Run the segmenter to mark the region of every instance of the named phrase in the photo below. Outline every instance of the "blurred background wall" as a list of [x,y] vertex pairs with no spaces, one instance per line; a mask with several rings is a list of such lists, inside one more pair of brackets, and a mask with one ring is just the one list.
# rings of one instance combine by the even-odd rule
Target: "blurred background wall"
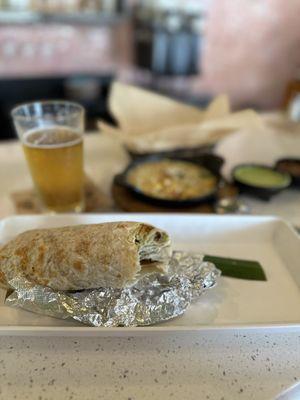
[[213,0],[211,6],[207,22],[206,37],[207,46],[203,60],[206,81],[209,88],[214,92],[224,91],[228,93],[235,105],[251,104],[260,106],[264,108],[272,108],[281,106],[288,83],[295,78],[300,71],[300,26],[299,22],[300,10],[300,2],[296,0],[271,0],[265,1],[254,0],[250,1],[240,0]]
[[116,78],[146,87],[198,105],[205,105],[211,97],[220,92],[229,94],[234,108],[250,106],[263,110],[282,107],[288,88],[300,79],[300,0],[294,0],[151,0],[4,0],[0,0],[0,119],[3,138],[12,136],[8,114],[11,107],[20,102],[44,98],[66,97],[83,103],[88,108],[89,124],[92,129],[98,116],[110,118],[106,108],[106,100],[111,80]]

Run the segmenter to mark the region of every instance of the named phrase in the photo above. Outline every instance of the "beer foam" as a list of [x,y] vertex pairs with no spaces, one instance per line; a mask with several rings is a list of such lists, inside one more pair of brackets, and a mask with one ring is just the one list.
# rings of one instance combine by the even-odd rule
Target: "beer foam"
[[24,134],[23,139],[23,144],[29,147],[40,148],[56,148],[67,147],[75,145],[82,142],[82,138],[81,134],[71,129],[65,127],[55,126],[51,126],[53,127],[37,128],[30,130]]

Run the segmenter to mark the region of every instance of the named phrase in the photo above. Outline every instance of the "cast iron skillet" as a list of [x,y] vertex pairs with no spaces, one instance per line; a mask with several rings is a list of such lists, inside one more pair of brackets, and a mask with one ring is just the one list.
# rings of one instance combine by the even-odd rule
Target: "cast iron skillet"
[[154,156],[158,156],[166,158],[184,158],[190,160],[196,159],[203,156],[203,155],[208,156],[210,155],[213,156],[212,153],[214,146],[212,143],[212,145],[208,145],[190,148],[179,148],[171,150],[159,151],[154,152],[138,153],[131,150],[125,146],[125,148],[132,160],[138,160],[142,159],[146,157]]
[[[209,203],[215,201],[221,178],[220,169],[224,161],[221,157],[211,154],[203,154],[194,159],[182,157],[167,157],[160,155],[153,155],[132,161],[121,174],[115,176],[114,183],[123,186],[138,198],[149,203],[156,205],[168,207],[179,207],[194,206],[203,203]],[[173,160],[177,160],[189,162],[198,166],[202,166],[209,170],[217,179],[216,187],[210,193],[203,196],[184,200],[175,200],[163,199],[150,196],[144,193],[136,187],[127,182],[127,173],[138,165],[146,163],[150,161],[154,161],[167,160],[165,159]]]

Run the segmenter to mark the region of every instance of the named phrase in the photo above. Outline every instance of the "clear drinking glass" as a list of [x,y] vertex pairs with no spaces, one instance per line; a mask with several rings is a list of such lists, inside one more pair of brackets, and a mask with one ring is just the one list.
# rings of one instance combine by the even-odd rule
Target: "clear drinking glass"
[[34,184],[42,204],[46,210],[54,212],[81,212],[84,207],[84,186],[83,153],[84,109],[78,104],[65,101],[47,101],[43,102],[37,102],[21,105],[12,110],[12,117],[17,133],[20,138]]

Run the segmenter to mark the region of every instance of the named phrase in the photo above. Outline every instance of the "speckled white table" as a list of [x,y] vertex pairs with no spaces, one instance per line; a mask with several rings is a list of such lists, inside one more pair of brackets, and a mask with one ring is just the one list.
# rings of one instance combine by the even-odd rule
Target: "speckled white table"
[[116,399],[132,400],[145,399],[201,399],[222,400],[247,399],[262,400],[272,399],[284,388],[300,380],[300,333],[280,334],[259,334],[248,331],[241,334],[223,334],[213,333],[208,336],[200,335],[191,335],[124,338],[27,338],[17,337],[0,339],[0,399],[38,399],[36,400],[57,399],[71,400]]
[[[245,331],[239,332],[186,334],[163,336],[126,338],[64,337],[0,337],[0,399],[37,400],[65,400],[122,399],[127,400],[152,399],[194,399],[227,400],[244,399],[267,400],[273,399],[279,392],[300,380],[300,331],[288,332],[266,332]],[[127,163],[127,158],[122,149],[106,139],[91,134],[86,140],[87,172],[108,192],[112,175],[120,170]],[[30,187],[30,181],[20,147],[16,144],[0,145],[0,217],[12,214],[14,210],[9,198],[10,191]]]

